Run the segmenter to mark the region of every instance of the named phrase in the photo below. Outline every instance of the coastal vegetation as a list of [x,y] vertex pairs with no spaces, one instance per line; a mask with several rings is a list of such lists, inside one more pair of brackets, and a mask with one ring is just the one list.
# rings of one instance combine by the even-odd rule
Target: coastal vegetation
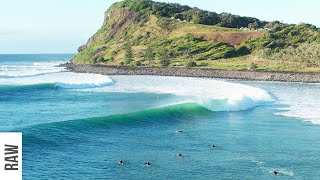
[[84,64],[92,64],[124,66],[152,66],[156,67],[163,66],[169,66],[193,68],[197,67],[236,70],[269,71],[320,71],[320,33],[318,28],[309,24],[287,24],[277,21],[269,22],[250,17],[244,17],[227,13],[220,14],[178,4],[156,2],[148,0],[126,0],[114,4],[106,11],[103,25],[98,32],[89,39],[87,43],[78,49],[79,53],[73,58],[73,63]]

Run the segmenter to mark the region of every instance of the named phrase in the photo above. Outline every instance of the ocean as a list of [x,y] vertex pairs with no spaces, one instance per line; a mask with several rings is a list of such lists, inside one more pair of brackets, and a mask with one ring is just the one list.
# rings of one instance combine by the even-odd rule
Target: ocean
[[[93,74],[75,74],[55,65],[69,61],[72,55],[0,55],[0,132],[23,132],[23,179],[230,179],[274,179],[273,170],[279,172],[277,179],[320,179],[320,101],[319,84],[267,82],[250,82],[233,80],[179,77],[133,76],[108,76]],[[148,167],[142,165],[148,161],[152,164]],[[117,164],[120,159],[124,161],[123,165]],[[176,154],[183,154],[180,159]],[[213,143],[216,147],[212,148]]]

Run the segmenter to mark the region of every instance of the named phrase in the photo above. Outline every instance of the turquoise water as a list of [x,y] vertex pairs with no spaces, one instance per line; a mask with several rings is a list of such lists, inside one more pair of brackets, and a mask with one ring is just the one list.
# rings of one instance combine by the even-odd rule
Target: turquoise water
[[[318,126],[319,84],[288,83],[252,82],[169,77],[125,76],[109,76],[71,73],[53,66],[69,59],[73,55],[0,55],[0,116],[0,131],[23,131],[23,179],[204,179],[318,179],[320,175],[320,124]],[[145,161],[151,161],[151,167],[142,166]],[[124,159],[124,165],[116,164],[119,159]],[[276,169],[280,174],[276,177],[271,173]],[[176,157],[180,152],[184,158]],[[210,148],[212,144],[216,145],[215,149]],[[182,129],[182,133],[175,132]]]

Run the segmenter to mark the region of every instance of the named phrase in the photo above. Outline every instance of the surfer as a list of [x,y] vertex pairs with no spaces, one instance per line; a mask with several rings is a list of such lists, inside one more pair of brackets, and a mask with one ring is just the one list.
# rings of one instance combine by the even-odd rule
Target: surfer
[[177,156],[177,157],[182,158],[183,157],[181,153],[180,152]]
[[213,143],[212,146],[213,149],[216,147]]
[[275,169],[273,172],[274,175],[278,175],[278,173]]
[[178,130],[178,131],[175,132],[177,133],[182,133],[183,131],[182,130]]
[[148,160],[146,163],[143,164],[146,166],[151,166],[151,164]]
[[124,161],[122,159],[118,161],[119,166],[120,165],[123,165],[124,163]]

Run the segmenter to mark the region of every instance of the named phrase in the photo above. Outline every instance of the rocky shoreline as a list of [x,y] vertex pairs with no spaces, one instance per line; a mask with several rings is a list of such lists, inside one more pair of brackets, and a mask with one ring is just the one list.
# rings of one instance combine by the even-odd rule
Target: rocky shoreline
[[235,71],[223,70],[199,68],[185,68],[163,67],[137,67],[115,66],[87,65],[82,65],[70,63],[59,65],[65,67],[70,71],[81,73],[90,73],[108,75],[144,75],[167,76],[194,77],[218,78],[231,79],[235,79],[251,81],[268,81],[291,82],[316,83],[320,83],[320,73],[283,72],[272,72],[250,71]]

